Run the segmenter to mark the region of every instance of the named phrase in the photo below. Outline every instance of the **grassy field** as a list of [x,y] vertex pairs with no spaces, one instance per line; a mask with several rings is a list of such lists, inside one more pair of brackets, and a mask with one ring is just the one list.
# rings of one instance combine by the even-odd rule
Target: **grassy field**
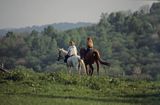
[[15,70],[8,74],[0,73],[0,105],[65,105],[120,105],[160,105],[160,81],[154,81],[138,80],[122,78],[112,78],[104,76],[96,76],[90,77],[88,76],[68,75],[62,72],[56,73],[37,73],[30,70],[26,70],[18,69],[20,70]]

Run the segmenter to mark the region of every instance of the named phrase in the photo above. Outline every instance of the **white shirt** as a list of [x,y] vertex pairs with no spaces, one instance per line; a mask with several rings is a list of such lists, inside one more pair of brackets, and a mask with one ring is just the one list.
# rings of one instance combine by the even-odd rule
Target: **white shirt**
[[68,49],[67,52],[68,50],[68,54],[69,56],[76,55],[77,55],[77,49],[75,45],[71,46],[70,45]]

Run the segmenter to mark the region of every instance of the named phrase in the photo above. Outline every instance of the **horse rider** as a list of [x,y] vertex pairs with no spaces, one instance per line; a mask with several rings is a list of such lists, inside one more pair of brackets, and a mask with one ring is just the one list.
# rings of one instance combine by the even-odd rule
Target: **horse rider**
[[88,53],[88,52],[93,50],[93,41],[91,37],[88,37],[86,42],[86,46],[87,48],[86,53]]
[[68,51],[67,55],[65,57],[64,62],[67,63],[67,59],[72,56],[76,56],[77,54],[77,49],[75,45],[75,42],[71,40],[70,42],[69,40],[69,47],[67,51]]

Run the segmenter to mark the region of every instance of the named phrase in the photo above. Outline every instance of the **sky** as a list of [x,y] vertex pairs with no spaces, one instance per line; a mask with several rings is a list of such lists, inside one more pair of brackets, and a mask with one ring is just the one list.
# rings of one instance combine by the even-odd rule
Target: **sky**
[[146,5],[150,5],[155,1],[149,0],[0,0],[0,29],[5,28],[17,28],[29,26],[38,25],[42,25],[55,23],[66,22],[70,22],[74,23],[79,22],[91,22],[96,23],[99,21],[101,13],[109,13],[119,11],[124,11],[129,10],[134,11],[138,10],[141,6]]

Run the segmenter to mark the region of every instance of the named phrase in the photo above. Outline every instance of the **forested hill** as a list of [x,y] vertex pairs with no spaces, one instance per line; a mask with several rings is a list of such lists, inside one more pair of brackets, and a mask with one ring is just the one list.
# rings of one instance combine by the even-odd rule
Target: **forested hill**
[[4,29],[0,29],[0,36],[1,36],[5,35],[8,31],[12,31],[17,33],[22,32],[20,33],[25,32],[32,32],[30,31],[35,30],[39,32],[44,31],[42,30],[48,26],[51,26],[58,30],[63,31],[71,29],[75,29],[76,28],[90,26],[94,24],[94,23],[85,22],[71,23],[63,22],[65,23],[57,23],[44,25],[38,26],[35,25],[30,27],[19,28],[15,28],[7,29],[8,28]]
[[87,37],[89,36],[93,37],[94,43],[94,47],[98,49],[102,58],[111,62],[112,66],[110,70],[101,65],[101,72],[105,70],[102,69],[106,69],[108,75],[113,76],[135,76],[140,78],[153,79],[160,79],[160,2],[152,4],[151,8],[143,8],[140,10],[133,13],[124,11],[107,14],[108,13],[102,13],[101,17],[98,23],[94,25],[87,27],[83,27],[69,30],[65,31],[57,31],[54,27],[50,26],[46,27],[40,32],[34,30],[29,33],[21,33],[17,34],[13,32],[9,32],[4,36],[0,38],[0,63],[5,65],[3,66],[8,69],[14,68],[17,66],[22,65],[28,68],[31,68],[36,71],[50,71],[63,70],[65,65],[64,64],[60,65],[57,61],[57,54],[58,54],[57,50],[59,47],[68,48],[68,43],[71,39],[75,41],[78,49],[81,47],[85,47],[85,42]]

